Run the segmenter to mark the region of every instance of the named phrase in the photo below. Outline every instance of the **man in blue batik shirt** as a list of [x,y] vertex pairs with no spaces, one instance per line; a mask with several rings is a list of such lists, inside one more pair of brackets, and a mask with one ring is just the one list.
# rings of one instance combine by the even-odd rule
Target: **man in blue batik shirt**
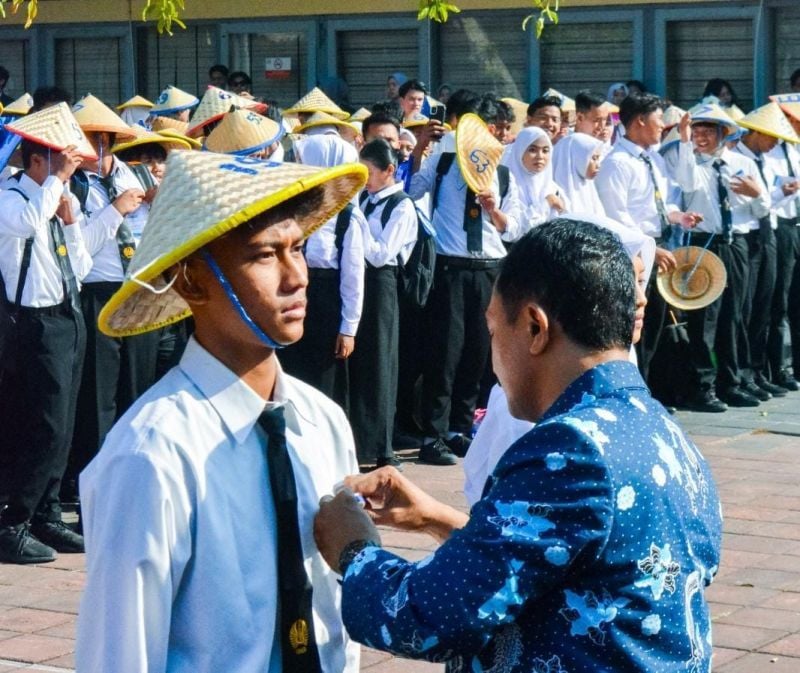
[[[634,286],[631,262],[613,235],[586,223],[558,220],[536,228],[515,244],[502,266],[487,313],[495,371],[506,393],[513,416],[538,423],[503,455],[469,516],[434,500],[390,468],[348,479],[348,485],[367,499],[366,513],[348,489],[322,502],[314,530],[320,550],[330,565],[343,574],[343,618],[348,631],[356,641],[406,657],[448,662],[451,672],[561,673],[710,671],[712,626],[704,592],[718,569],[721,534],[720,504],[710,471],[700,452],[649,393],[636,368],[627,361],[634,321]],[[372,520],[406,529],[427,531],[443,542],[434,553],[414,564],[383,550]]]

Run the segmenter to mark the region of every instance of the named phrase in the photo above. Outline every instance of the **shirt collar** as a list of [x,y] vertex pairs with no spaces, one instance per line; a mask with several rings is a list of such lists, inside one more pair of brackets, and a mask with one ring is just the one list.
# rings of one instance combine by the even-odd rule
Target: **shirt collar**
[[739,141],[736,146],[737,151],[747,157],[757,161],[761,160],[762,155],[757,155],[748,148],[743,142]]
[[[112,167],[108,175],[115,175],[120,169],[121,162],[117,157],[112,155]],[[97,179],[101,178],[100,177],[99,173],[93,171],[85,170],[86,175]]]
[[628,389],[648,389],[640,375],[637,367],[629,361],[619,360],[600,364],[587,371],[569,385],[542,417],[540,423],[554,417],[568,412],[576,406],[582,403],[585,395],[589,395],[596,398],[611,397],[617,390]]
[[214,408],[228,431],[239,445],[246,440],[265,408],[285,407],[287,428],[299,435],[299,418],[314,423],[305,396],[295,394],[296,386],[294,381],[283,372],[277,359],[276,381],[272,401],[266,402],[239,377],[205,349],[192,337],[188,342],[179,367]]
[[627,152],[636,158],[640,158],[644,154],[649,156],[649,151],[634,143],[625,137],[620,137],[615,145],[615,146]]
[[[25,173],[21,171],[18,183],[19,188],[27,195],[29,196],[35,193],[43,187],[37,183]],[[18,186],[12,183],[10,186]]]
[[385,188],[374,194],[371,194],[369,198],[372,203],[377,203],[383,199],[394,193],[402,190],[404,186],[402,182],[398,182]]

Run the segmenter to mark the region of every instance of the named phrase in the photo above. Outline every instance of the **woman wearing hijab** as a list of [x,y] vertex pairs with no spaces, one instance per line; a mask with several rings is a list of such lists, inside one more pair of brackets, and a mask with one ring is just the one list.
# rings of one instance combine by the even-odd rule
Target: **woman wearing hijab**
[[599,170],[603,147],[603,141],[583,133],[576,133],[565,141],[566,145],[565,150],[559,153],[559,161],[553,166],[553,178],[556,184],[561,188],[569,203],[569,213],[585,213],[604,214],[604,210],[593,181]]
[[390,74],[387,79],[386,96],[388,100],[397,100],[399,97],[399,89],[409,78],[402,72],[398,71]]
[[606,99],[610,103],[619,106],[624,98],[628,97],[629,90],[627,85],[623,82],[614,82],[608,89]]
[[501,162],[508,167],[515,179],[518,189],[519,197],[524,213],[524,220],[529,228],[542,223],[568,209],[569,203],[556,183],[552,180],[552,168],[551,164],[552,144],[548,135],[542,128],[532,126],[523,128],[505,153]]

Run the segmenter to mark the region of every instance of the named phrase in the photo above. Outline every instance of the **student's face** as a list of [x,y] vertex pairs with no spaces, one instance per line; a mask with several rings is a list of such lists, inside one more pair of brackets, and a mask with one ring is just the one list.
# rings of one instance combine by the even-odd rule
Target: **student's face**
[[590,180],[595,178],[599,171],[601,162],[601,153],[599,149],[593,153],[587,165],[585,177]]
[[[253,232],[245,225],[208,245],[209,251],[231,284],[243,306],[255,323],[269,336],[278,343],[287,344],[295,342],[302,337],[306,308],[307,270],[302,248],[303,232],[295,220],[291,218]],[[218,320],[216,332],[222,339],[229,338],[261,348],[263,344],[241,319],[227,296],[202,259],[196,259],[206,281],[209,298],[202,314],[205,319]]]
[[360,161],[365,165],[368,171],[368,177],[366,185],[367,191],[372,194],[376,193],[387,187],[392,185],[395,181],[394,177],[395,173],[395,168],[391,164],[385,169],[381,169],[369,160]]
[[757,153],[766,153],[771,151],[778,143],[778,138],[760,132],[750,131],[748,135],[752,137],[752,143],[751,147],[754,147]]
[[227,84],[227,79],[226,75],[219,71],[215,71],[210,74],[209,80],[209,84],[218,88],[225,89]]
[[411,141],[407,140],[400,140],[399,147],[400,161],[406,161],[413,151],[414,145]]
[[399,91],[399,85],[397,81],[394,77],[389,77],[387,80],[386,94],[388,99],[394,99],[398,97]]
[[627,95],[626,90],[620,87],[614,90],[612,94],[612,98],[611,102],[615,104],[615,105],[619,105],[624,99]]
[[636,282],[636,292],[635,296],[636,302],[636,306],[634,328],[632,338],[632,343],[635,344],[639,342],[642,332],[645,309],[647,302],[645,290],[649,279],[645,275],[645,266],[641,256],[637,255],[633,261],[634,274]]
[[541,128],[548,134],[552,142],[559,133],[561,126],[561,109],[555,106],[547,106],[537,110],[534,115],[528,118],[528,125]]
[[703,126],[705,125],[693,125],[691,131],[692,141],[696,150],[703,154],[712,155],[717,149],[720,142],[720,135],[719,128],[715,125]]
[[139,159],[141,163],[147,165],[150,171],[159,182],[163,179],[166,159],[166,157],[156,152],[148,152],[146,151],[141,154]]
[[723,86],[720,90],[718,97],[719,101],[722,106],[727,106],[731,105],[732,101],[732,94],[730,90],[727,86]]
[[489,125],[489,127],[496,139],[503,144],[508,144],[511,131],[511,123],[507,121],[497,121]]
[[241,77],[238,77],[229,81],[229,90],[234,93],[239,94],[250,91],[250,85],[247,80]]
[[643,132],[642,134],[644,142],[649,146],[659,143],[661,138],[664,127],[663,114],[663,110],[658,109],[648,114],[642,116]]
[[425,96],[424,92],[411,89],[406,94],[406,95],[399,99],[400,104],[406,118],[412,117],[421,111]]
[[451,90],[447,87],[441,87],[437,93],[438,100],[446,105],[451,94]]
[[592,107],[588,112],[578,112],[576,118],[575,131],[588,134],[600,139],[602,139],[609,114],[602,106]]
[[399,134],[397,128],[391,124],[382,124],[378,125],[371,125],[368,130],[367,134],[364,139],[365,144],[377,138],[381,138],[385,140],[395,149],[399,149]]
[[522,163],[525,169],[533,173],[539,173],[546,168],[550,161],[551,149],[550,145],[543,139],[539,139],[529,145],[522,157]]

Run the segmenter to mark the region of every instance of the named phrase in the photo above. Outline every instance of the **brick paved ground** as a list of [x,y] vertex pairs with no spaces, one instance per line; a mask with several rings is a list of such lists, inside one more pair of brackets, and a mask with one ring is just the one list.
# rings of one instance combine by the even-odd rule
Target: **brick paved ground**
[[[772,401],[755,410],[737,410],[718,415],[680,413],[679,418],[709,459],[721,492],[725,516],[724,552],[719,576],[709,592],[714,620],[715,673],[800,673],[800,407],[800,392],[783,399]],[[73,667],[74,629],[83,577],[84,558],[80,555],[62,555],[57,562],[36,567],[0,566],[0,673],[11,671],[69,672]],[[413,452],[408,452],[406,474],[440,499],[463,507],[460,467],[439,468],[413,464]],[[364,651],[361,669],[370,673],[422,673],[442,670],[441,666],[403,661],[378,652]],[[425,536],[387,532],[383,540],[409,559],[419,559],[434,547]]]

